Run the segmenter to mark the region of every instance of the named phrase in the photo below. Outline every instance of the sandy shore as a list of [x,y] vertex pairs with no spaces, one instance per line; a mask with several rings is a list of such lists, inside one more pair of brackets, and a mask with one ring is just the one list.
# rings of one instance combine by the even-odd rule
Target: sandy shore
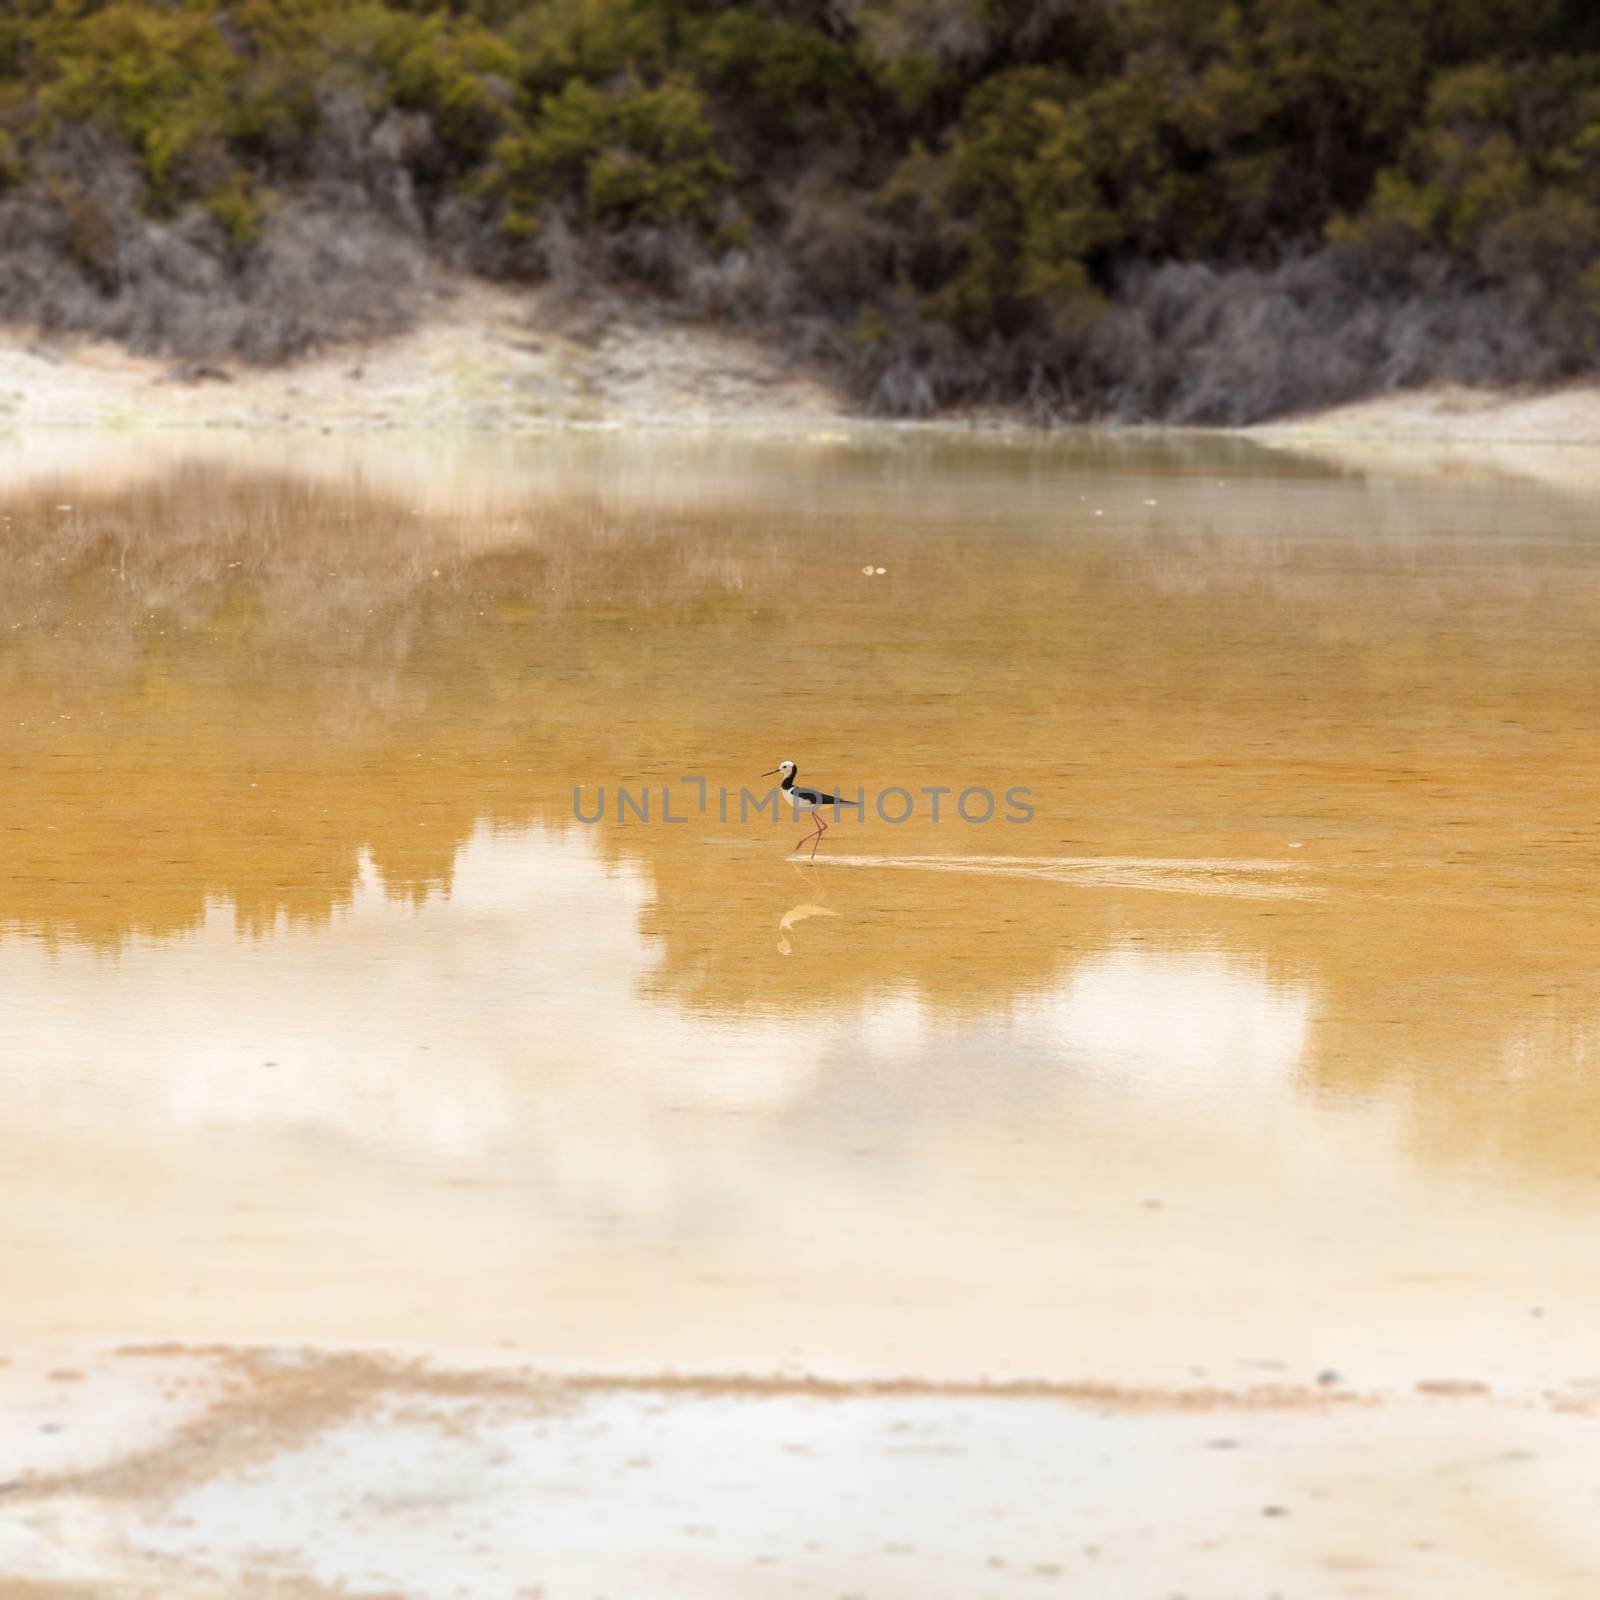
[[819,375],[787,363],[771,345],[634,311],[611,318],[578,317],[539,294],[474,284],[442,299],[434,313],[412,332],[366,346],[330,350],[284,368],[262,369],[227,363],[200,365],[137,357],[116,346],[82,341],[46,341],[25,327],[0,331],[0,425],[280,429],[421,428],[522,428],[620,423],[686,425],[732,421],[789,425],[841,416],[845,402]]
[[1354,471],[1398,474],[1460,482],[1527,479],[1549,487],[1587,492],[1600,485],[1600,386],[1525,394],[1445,388],[1384,396],[1327,411],[1241,430],[1257,442]]
[[1582,386],[1539,393],[1476,391],[1452,386],[1383,396],[1299,418],[1286,419],[1248,431],[1259,437],[1310,441],[1333,438],[1363,439],[1401,447],[1448,444],[1479,445],[1489,441],[1508,444],[1593,445],[1600,442],[1600,387]]

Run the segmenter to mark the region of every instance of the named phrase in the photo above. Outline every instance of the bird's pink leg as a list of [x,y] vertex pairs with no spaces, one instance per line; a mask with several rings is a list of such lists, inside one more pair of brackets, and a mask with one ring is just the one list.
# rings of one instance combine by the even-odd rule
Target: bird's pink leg
[[820,811],[813,813],[817,826],[810,858],[814,861],[817,847],[828,825],[822,821]]

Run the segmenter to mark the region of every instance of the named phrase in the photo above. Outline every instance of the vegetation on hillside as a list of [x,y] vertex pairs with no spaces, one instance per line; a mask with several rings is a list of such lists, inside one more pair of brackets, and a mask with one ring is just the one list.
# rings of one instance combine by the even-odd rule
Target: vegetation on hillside
[[331,337],[404,326],[441,267],[571,288],[636,285],[682,313],[746,322],[841,368],[868,409],[906,415],[967,403],[1026,400],[1042,415],[1235,422],[1427,379],[1548,380],[1591,369],[1600,355],[1600,12],[1582,0],[718,0],[110,0],[11,0],[0,20],[0,315],[117,337],[146,352],[281,360]]

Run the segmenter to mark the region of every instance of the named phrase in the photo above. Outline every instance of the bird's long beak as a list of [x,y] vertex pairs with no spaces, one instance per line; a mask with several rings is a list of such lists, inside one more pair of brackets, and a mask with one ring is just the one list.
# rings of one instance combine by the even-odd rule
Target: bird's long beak
[[776,774],[780,769],[776,768],[762,774],[763,776]]

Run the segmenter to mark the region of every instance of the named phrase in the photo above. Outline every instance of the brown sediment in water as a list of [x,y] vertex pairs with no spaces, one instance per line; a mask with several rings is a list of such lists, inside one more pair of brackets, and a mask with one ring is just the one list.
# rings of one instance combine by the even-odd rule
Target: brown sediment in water
[[[1265,1574],[1315,1583],[1331,1572],[1404,1583],[1408,1593],[1449,1593],[1463,1570],[1539,1580],[1561,1594],[1594,1547],[1561,1484],[1581,1447],[1559,1409],[1480,1395],[1413,1400],[1280,1385],[1172,1391],[1055,1383],[832,1382],[803,1377],[539,1374],[490,1368],[454,1371],[382,1354],[215,1348],[182,1357],[221,1376],[221,1397],[159,1445],[87,1470],[36,1475],[0,1500],[0,1539],[33,1532],[33,1558],[45,1570],[89,1558],[102,1577],[86,1591],[205,1598],[227,1594],[429,1593],[465,1582],[480,1593],[514,1594],[528,1581],[575,1583],[607,1562],[640,1580],[697,1538],[719,1581],[741,1593],[770,1543],[745,1503],[753,1492],[784,1495],[768,1512],[793,1534],[780,1566],[814,1590],[842,1566],[859,1580],[888,1556],[900,1578],[923,1589],[971,1566],[993,1594],[1027,1593],[1045,1570],[1123,1592],[1147,1587],[1139,1563],[1166,1573],[1203,1555],[1212,1578],[1235,1586]],[[875,1496],[867,1529],[857,1530],[839,1512],[869,1481]],[[948,1524],[929,1513],[955,1488],[972,1513]],[[1522,1500],[1531,1485],[1564,1501],[1531,1518]],[[1299,1526],[1285,1541],[1266,1531],[1262,1518]],[[1158,1529],[1142,1525],[1154,1496],[1164,1508]],[[681,1527],[648,1511],[673,1502]],[[703,1453],[702,1465],[679,1457],[683,1443]],[[71,1584],[42,1583],[36,1592],[71,1592]],[[71,1528],[78,1548],[51,1548]],[[26,1576],[0,1592],[28,1592]]]
[[[843,1380],[810,1375],[540,1372],[491,1366],[452,1370],[424,1357],[307,1349],[290,1353],[244,1347],[162,1345],[149,1352],[194,1364],[218,1390],[217,1399],[151,1450],[137,1450],[90,1470],[34,1474],[9,1489],[19,1499],[81,1492],[115,1498],[170,1494],[218,1473],[299,1448],[314,1436],[368,1413],[381,1403],[433,1398],[487,1402],[511,1400],[540,1412],[561,1412],[586,1395],[628,1395],[677,1399],[810,1400],[832,1402],[896,1399],[993,1402],[1040,1401],[1128,1413],[1187,1413],[1341,1409],[1382,1403],[1381,1397],[1345,1390],[1264,1383],[1225,1389],[1204,1386],[1167,1388],[1053,1380],[945,1381],[907,1377]],[[1457,1393],[1446,1384],[1418,1385],[1419,1393]],[[113,1358],[144,1355],[140,1347],[122,1347]]]

